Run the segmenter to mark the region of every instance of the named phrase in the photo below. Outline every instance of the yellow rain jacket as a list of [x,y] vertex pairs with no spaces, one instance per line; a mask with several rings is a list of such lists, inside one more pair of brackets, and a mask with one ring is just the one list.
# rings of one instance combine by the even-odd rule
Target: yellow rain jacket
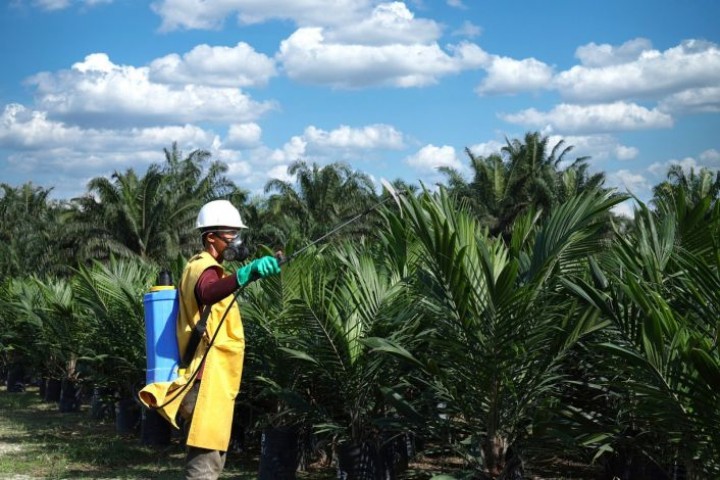
[[[210,340],[218,329],[219,322],[229,306],[229,311],[207,356],[186,445],[212,450],[227,451],[230,439],[234,402],[240,386],[244,356],[244,333],[238,306],[231,295],[213,305],[207,321],[207,332],[199,344],[189,368],[173,382],[159,382],[148,385],[139,392],[140,400],[148,407],[162,405],[175,396],[183,386],[187,384],[193,372],[197,370]],[[211,267],[221,269],[223,277],[227,275],[220,264],[207,252],[203,252],[190,259],[183,273],[180,285],[179,315],[176,332],[181,359],[185,351],[195,324],[200,320],[201,313],[198,308],[194,292],[195,286],[202,272]],[[193,385],[191,385],[167,405],[158,410],[175,428],[179,428],[176,422],[177,413],[183,398]]]

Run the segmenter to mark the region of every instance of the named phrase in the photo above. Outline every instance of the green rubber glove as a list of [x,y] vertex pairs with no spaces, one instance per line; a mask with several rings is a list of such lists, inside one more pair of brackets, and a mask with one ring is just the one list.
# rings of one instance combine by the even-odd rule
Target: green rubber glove
[[238,269],[236,273],[238,283],[240,287],[243,287],[255,280],[278,274],[280,273],[280,267],[276,258],[271,256],[265,256],[258,259],[254,260],[248,264]]

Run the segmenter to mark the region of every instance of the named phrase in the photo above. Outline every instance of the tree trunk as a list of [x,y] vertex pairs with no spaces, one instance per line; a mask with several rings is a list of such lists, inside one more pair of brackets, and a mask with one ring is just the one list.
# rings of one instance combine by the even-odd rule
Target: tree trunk
[[409,443],[409,435],[405,433],[386,432],[383,436],[383,443],[380,449],[380,458],[382,462],[382,476],[383,480],[393,480],[408,468],[411,453],[411,449]]
[[505,467],[506,453],[508,449],[508,444],[507,439],[496,434],[486,438],[482,444],[482,449],[484,454],[486,471],[494,478],[498,478],[502,473]]
[[49,380],[45,377],[41,377],[39,381],[38,382],[38,389],[39,387],[38,393],[41,399],[45,399],[46,392],[47,386],[47,380]]

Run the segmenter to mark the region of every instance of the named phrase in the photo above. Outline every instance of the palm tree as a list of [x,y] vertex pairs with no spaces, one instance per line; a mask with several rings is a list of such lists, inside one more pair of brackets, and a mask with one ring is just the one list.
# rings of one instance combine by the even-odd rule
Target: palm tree
[[509,196],[510,176],[511,171],[508,164],[504,162],[500,154],[494,154],[487,157],[476,156],[467,148],[466,153],[470,160],[470,167],[473,173],[472,181],[468,183],[457,170],[447,167],[442,167],[438,169],[448,177],[448,187],[450,192],[475,213],[480,220],[494,231],[499,230],[502,213],[510,202]]
[[696,173],[694,168],[690,168],[690,170],[687,174],[680,165],[673,165],[668,169],[667,176],[667,180],[657,185],[653,189],[653,198],[652,203],[656,205],[663,201],[667,201],[678,196],[683,196],[687,203],[694,204],[706,197],[710,197],[714,201],[720,198],[720,171],[713,173],[708,169],[703,167]]
[[589,174],[588,157],[579,157],[571,162],[568,157],[574,146],[566,146],[563,139],[550,148],[549,139],[538,132],[528,132],[523,139],[506,140],[506,144],[498,153],[484,157],[475,155],[466,148],[473,179],[468,183],[457,170],[446,167],[438,169],[446,175],[448,190],[469,207],[493,235],[500,234],[508,235],[510,226],[517,216],[529,210],[537,210],[546,216],[555,207],[572,197],[585,191],[601,189],[604,182],[604,173]]
[[558,196],[559,203],[563,203],[572,197],[588,190],[602,190],[605,182],[605,173],[601,172],[589,173],[589,165],[587,162],[588,157],[581,157],[560,172],[560,180]]
[[73,288],[76,303],[91,312],[88,323],[88,334],[91,338],[92,351],[86,353],[84,360],[90,365],[90,375],[93,383],[107,387],[115,388],[124,397],[130,397],[143,383],[146,365],[144,317],[143,310],[143,295],[153,283],[157,275],[157,268],[138,259],[117,260],[112,256],[106,264],[96,261],[88,266],[80,266],[74,279]]
[[[391,405],[383,398],[382,387],[395,384],[401,370],[387,367],[392,359],[374,355],[364,341],[370,337],[391,335],[407,329],[409,317],[405,316],[408,299],[400,277],[395,274],[391,264],[371,253],[372,249],[348,243],[327,245],[298,257],[283,270],[282,282],[269,282],[250,295],[244,317],[268,332],[262,337],[271,338],[280,351],[263,357],[265,361],[260,380],[279,402],[272,416],[276,421],[310,423],[323,444],[342,450],[346,447],[360,445],[375,452],[382,444],[381,426],[388,416]],[[341,469],[353,467],[342,464]]]
[[251,284],[243,290],[240,298],[244,325],[247,337],[253,339],[247,350],[243,378],[243,393],[252,390],[254,394],[245,396],[247,402],[264,403],[266,409],[263,420],[266,426],[291,426],[302,422],[306,412],[300,392],[306,387],[299,363],[291,359],[281,350],[289,345],[293,337],[300,334],[299,327],[287,313],[298,300],[302,278],[306,276],[308,271],[319,267],[313,265],[310,257],[300,256],[283,266],[282,275]]
[[2,183],[0,187],[0,273],[3,278],[14,278],[63,272],[73,264],[72,257],[63,246],[60,233],[63,229],[62,215],[65,208],[62,203],[50,199],[51,189],[47,189],[28,183],[15,187]]
[[418,390],[432,390],[431,404],[423,407],[414,402],[407,402],[405,411],[430,411],[424,421],[436,431],[449,428],[458,438],[456,443],[484,475],[494,478],[516,478],[533,437],[540,435],[541,420],[559,409],[559,397],[567,381],[564,370],[569,353],[580,339],[602,327],[596,312],[569,297],[562,287],[561,278],[587,269],[587,256],[603,249],[603,240],[595,234],[604,225],[606,212],[620,200],[609,193],[587,192],[558,207],[541,224],[537,215],[515,225],[512,245],[490,236],[469,211],[458,208],[445,191],[436,196],[425,194],[419,199],[403,198],[403,218],[393,220],[395,225],[405,224],[409,234],[397,229],[385,240],[390,244],[406,242],[408,238],[416,238],[420,249],[411,286],[415,300],[409,307],[423,316],[425,331],[418,337],[426,339],[420,346],[382,340],[382,351],[393,353],[419,367],[415,380]]
[[[26,277],[9,283],[3,299],[4,307],[8,312],[8,317],[13,320],[10,331],[14,333],[15,340],[24,340],[26,343],[18,348],[25,353],[24,359],[28,365],[38,367],[39,372],[49,377],[62,380],[64,389],[72,393],[66,398],[70,403],[66,404],[61,400],[61,411],[75,410],[80,405],[74,398],[75,386],[82,376],[81,360],[91,349],[88,311],[76,301],[71,281],[62,279],[41,279],[37,277]],[[27,334],[34,334],[30,339]]]
[[[684,202],[690,195],[681,184],[672,197],[655,197],[657,210],[653,212],[641,202],[631,230],[618,238],[614,248],[601,258],[608,279],[598,285],[577,279],[574,287],[581,296],[613,323],[596,347],[603,352],[603,360],[595,365],[596,371],[588,383],[598,385],[603,397],[624,399],[614,411],[595,412],[582,421],[584,432],[577,436],[587,445],[594,447],[601,459],[613,455],[627,465],[636,466],[650,462],[668,470],[674,462],[684,469],[688,478],[713,478],[720,472],[719,457],[720,434],[718,412],[720,400],[715,392],[720,384],[720,355],[716,346],[720,333],[716,320],[720,312],[720,248],[717,241],[720,223],[720,208],[707,195],[694,204]],[[614,420],[619,417],[628,419],[620,425]]]
[[243,231],[244,241],[249,247],[256,246],[266,246],[276,251],[288,244],[288,238],[287,233],[291,230],[281,222],[285,217],[280,218],[272,212],[268,198],[258,196],[250,199],[241,209],[241,214],[244,222],[249,228]]
[[154,253],[166,251],[170,246],[166,234],[174,226],[173,219],[174,212],[168,210],[164,197],[163,177],[156,165],[152,166],[144,176],[140,177],[131,169],[124,173],[116,172],[110,178],[98,177],[91,180],[88,185],[89,194],[77,200],[80,206],[77,217],[83,221],[85,235],[89,235],[82,246],[84,258],[107,258],[110,253],[126,257],[136,255],[145,260],[151,259]]
[[34,311],[35,306],[40,305],[42,301],[42,295],[38,285],[30,276],[22,278],[7,278],[0,288],[0,345],[0,363],[3,371],[7,371],[8,377],[8,389],[12,389],[16,381],[22,381],[22,377],[31,371],[40,373],[44,376],[48,375],[50,367],[47,361],[51,356],[47,350],[38,348],[37,342],[42,336],[42,320]]
[[179,244],[179,253],[186,258],[193,254],[199,246],[199,238],[193,228],[196,215],[201,205],[211,200],[222,198],[230,201],[239,208],[247,201],[247,192],[239,188],[229,179],[225,175],[228,170],[228,166],[219,161],[211,161],[211,153],[205,150],[195,149],[183,158],[183,154],[174,142],[170,150],[164,149],[166,162],[162,169],[162,174],[166,178],[165,193],[168,203],[177,214],[176,233],[171,242]]
[[107,258],[110,253],[124,257],[137,256],[144,260],[168,265],[181,256],[188,256],[199,248],[199,241],[194,230],[194,219],[202,203],[215,198],[228,198],[235,202],[244,202],[245,194],[223,175],[228,167],[216,161],[205,167],[210,157],[208,152],[196,150],[183,159],[175,143],[172,150],[165,150],[167,165],[152,164],[142,177],[131,169],[123,173],[115,172],[110,178],[98,177],[91,180],[88,185],[88,194],[76,200],[76,213],[71,224],[71,234],[81,240],[80,247],[84,259]]
[[[296,188],[291,183],[276,179],[269,181],[265,187],[265,192],[270,193],[269,206],[275,217],[275,224],[285,231],[289,244],[297,248],[308,241],[319,237],[337,225],[342,221],[360,213],[370,205],[376,198],[371,180],[366,174],[354,171],[347,164],[335,163],[321,167],[317,164],[309,165],[303,161],[295,161],[288,169],[288,174],[296,176]],[[347,229],[343,234],[350,235],[366,232],[368,227],[357,221],[351,229]],[[337,236],[335,240],[341,240],[343,236]],[[290,232],[296,236],[291,238]]]

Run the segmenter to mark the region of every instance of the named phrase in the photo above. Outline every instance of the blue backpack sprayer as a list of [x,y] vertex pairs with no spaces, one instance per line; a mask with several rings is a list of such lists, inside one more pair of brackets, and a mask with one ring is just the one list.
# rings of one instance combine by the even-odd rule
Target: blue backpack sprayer
[[179,305],[178,298],[178,290],[173,286],[168,272],[161,272],[158,281],[143,298],[145,317],[147,362],[146,379],[146,384],[171,381],[175,380],[178,376],[179,359],[180,359],[175,328]]

